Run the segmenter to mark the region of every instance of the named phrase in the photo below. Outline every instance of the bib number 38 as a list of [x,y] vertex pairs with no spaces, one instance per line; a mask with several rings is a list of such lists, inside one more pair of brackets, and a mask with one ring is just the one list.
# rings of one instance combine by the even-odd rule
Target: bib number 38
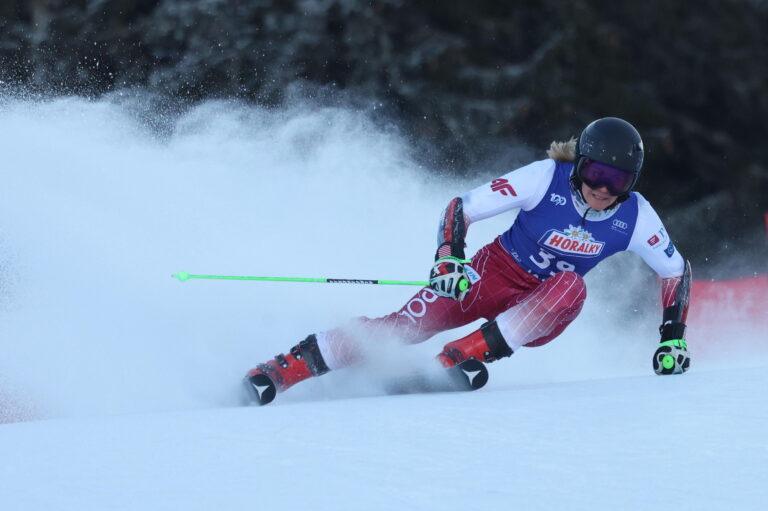
[[[553,255],[541,249],[539,250],[538,258],[533,255],[529,256],[529,259],[538,267],[543,270],[546,270],[554,264],[555,268],[560,272],[571,271],[575,271],[575,265],[572,264],[565,261],[559,260]],[[550,271],[550,275],[554,276],[557,273],[554,271]]]

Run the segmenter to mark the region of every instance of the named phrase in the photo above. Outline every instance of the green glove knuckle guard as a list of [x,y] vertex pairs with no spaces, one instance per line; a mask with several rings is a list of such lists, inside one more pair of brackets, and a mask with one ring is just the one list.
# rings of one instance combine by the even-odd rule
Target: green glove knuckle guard
[[687,371],[690,365],[690,358],[687,349],[687,342],[683,339],[676,339],[665,341],[660,344],[653,356],[653,367],[656,374],[661,375],[681,374]]

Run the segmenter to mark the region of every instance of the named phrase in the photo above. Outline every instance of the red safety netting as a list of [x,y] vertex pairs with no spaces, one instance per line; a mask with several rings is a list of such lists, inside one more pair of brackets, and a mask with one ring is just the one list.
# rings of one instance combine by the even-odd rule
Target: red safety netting
[[754,355],[768,353],[768,275],[759,275],[753,277],[716,281],[694,281],[692,285],[687,337],[692,346],[696,346],[696,351],[704,354],[708,352],[721,354],[735,352]]

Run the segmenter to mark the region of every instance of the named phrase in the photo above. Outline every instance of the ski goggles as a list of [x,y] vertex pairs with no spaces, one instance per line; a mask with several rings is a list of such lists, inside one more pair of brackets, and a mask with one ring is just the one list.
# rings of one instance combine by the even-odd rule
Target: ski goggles
[[604,163],[588,159],[584,159],[579,163],[578,174],[579,178],[589,187],[596,190],[605,186],[611,195],[618,196],[625,194],[630,191],[636,180],[636,174],[622,170]]

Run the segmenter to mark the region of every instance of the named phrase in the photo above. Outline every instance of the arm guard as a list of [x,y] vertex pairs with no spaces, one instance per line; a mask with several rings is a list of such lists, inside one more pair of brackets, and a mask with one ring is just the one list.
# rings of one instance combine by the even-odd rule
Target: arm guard
[[463,211],[463,203],[462,198],[456,197],[450,201],[444,211],[440,222],[437,239],[438,247],[435,258],[436,259],[447,256],[452,256],[464,260],[465,256],[464,250],[465,246],[465,238],[469,222]]
[[690,262],[686,261],[683,276],[663,279],[662,284],[662,295],[663,317],[662,323],[659,329],[661,336],[661,342],[676,339],[683,339],[686,327],[685,323],[687,316],[689,302],[691,279],[691,269]]

